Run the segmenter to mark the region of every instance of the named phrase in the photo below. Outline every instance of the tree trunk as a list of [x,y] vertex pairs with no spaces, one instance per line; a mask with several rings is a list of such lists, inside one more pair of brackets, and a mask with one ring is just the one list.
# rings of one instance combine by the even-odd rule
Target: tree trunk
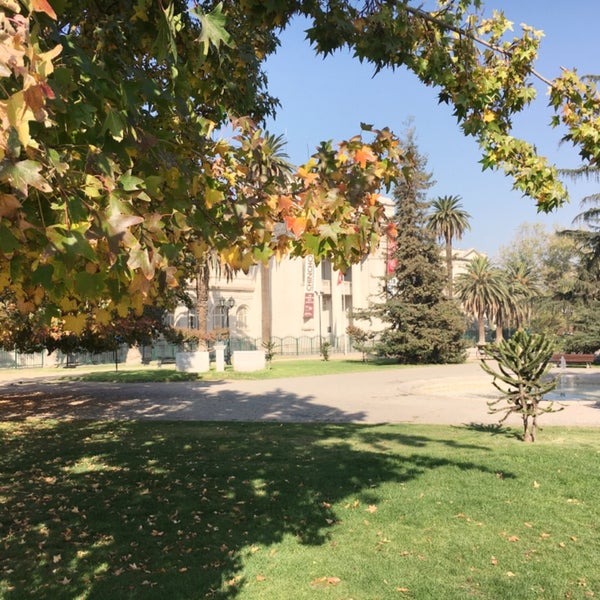
[[496,323],[496,331],[495,340],[497,344],[503,340],[503,331],[502,324],[500,323]]
[[266,343],[271,341],[272,335],[271,308],[271,285],[269,264],[260,264],[261,282],[261,332],[262,342]]
[[453,280],[452,257],[452,244],[451,239],[446,239],[446,258],[447,280],[447,284],[448,288],[447,292],[449,300],[453,298]]
[[478,344],[480,346],[485,345],[486,341],[485,340],[485,316],[482,312],[478,316],[478,328],[479,332],[478,337],[479,337]]
[[202,336],[199,342],[199,349],[205,350],[207,348],[206,337],[208,330],[208,307],[209,297],[210,275],[210,270],[207,264],[203,263],[198,272],[196,279],[196,302],[197,328]]
[[535,415],[523,414],[523,424],[524,428],[523,439],[524,442],[535,442],[536,430],[536,419]]

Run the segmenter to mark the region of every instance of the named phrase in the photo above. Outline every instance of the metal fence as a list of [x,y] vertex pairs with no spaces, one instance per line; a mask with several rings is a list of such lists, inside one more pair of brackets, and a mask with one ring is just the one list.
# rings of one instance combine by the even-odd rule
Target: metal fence
[[[67,354],[57,352],[50,355],[44,352],[26,354],[15,351],[10,352],[0,350],[0,368],[16,368],[65,367],[81,365],[125,363],[129,349],[126,345],[122,345],[116,353],[112,351],[96,354],[84,352]],[[319,356],[322,342],[326,341],[330,344],[329,353],[343,354],[353,352],[352,341],[349,336],[328,336],[274,337],[270,340],[274,343],[274,352],[276,356]],[[175,361],[175,354],[178,350],[177,345],[164,341],[158,341],[150,346],[144,346],[139,348],[142,363],[147,364],[151,362],[166,363],[171,363]],[[254,350],[263,348],[262,339],[254,339],[233,337],[225,342],[228,347],[226,354],[239,350]]]

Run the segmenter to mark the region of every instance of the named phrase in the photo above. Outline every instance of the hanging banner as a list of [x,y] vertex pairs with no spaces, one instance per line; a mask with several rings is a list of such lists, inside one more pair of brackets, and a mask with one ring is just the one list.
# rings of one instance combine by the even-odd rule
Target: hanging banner
[[309,256],[305,258],[305,269],[304,302],[303,319],[310,319],[314,318],[314,303],[315,281],[315,265],[313,256]]
[[397,248],[397,243],[396,239],[389,237],[387,239],[386,274],[389,276],[395,272],[397,265],[397,259],[395,255]]

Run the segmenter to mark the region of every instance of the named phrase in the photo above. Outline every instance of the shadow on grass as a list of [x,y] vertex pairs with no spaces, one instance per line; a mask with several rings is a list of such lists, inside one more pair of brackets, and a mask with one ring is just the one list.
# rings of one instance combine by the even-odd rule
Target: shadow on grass
[[461,429],[465,429],[482,433],[487,433],[493,436],[500,436],[512,439],[521,439],[521,433],[510,427],[507,427],[499,423],[493,424],[475,423],[473,422],[456,428]]
[[340,517],[333,506],[350,498],[376,504],[378,486],[385,482],[407,482],[433,470],[448,466],[497,476],[485,466],[453,458],[452,453],[416,452],[430,445],[448,443],[423,436],[391,435],[387,427],[344,424],[305,425],[123,421],[23,421],[4,426],[0,458],[2,504],[0,595],[11,599],[38,597],[58,599],[139,598],[237,598],[244,583],[244,557],[291,537],[300,545],[321,545],[328,541],[331,528]]

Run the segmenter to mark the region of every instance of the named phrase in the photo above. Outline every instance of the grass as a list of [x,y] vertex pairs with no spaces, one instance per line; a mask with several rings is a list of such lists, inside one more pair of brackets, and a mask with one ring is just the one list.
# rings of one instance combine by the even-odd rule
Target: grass
[[600,510],[598,501],[600,438],[594,429],[546,428],[538,443],[528,445],[517,441],[515,432],[505,428],[401,425],[370,426],[346,424],[309,425],[59,421],[0,422],[0,598],[107,599],[187,599],[210,598],[250,600],[371,600],[399,598],[461,600],[468,598],[539,600],[600,598]]
[[71,373],[63,378],[70,380],[76,380],[102,382],[127,382],[131,383],[185,381],[246,380],[269,379],[373,371],[394,368],[403,368],[398,363],[384,360],[373,360],[365,363],[359,360],[340,359],[326,361],[315,359],[301,359],[297,360],[289,360],[273,361],[270,367],[264,370],[252,372],[236,372],[229,365],[224,372],[218,372],[213,369],[206,373],[198,374],[178,371],[174,368],[156,367],[133,368],[122,367],[117,371],[104,369],[81,373]]

